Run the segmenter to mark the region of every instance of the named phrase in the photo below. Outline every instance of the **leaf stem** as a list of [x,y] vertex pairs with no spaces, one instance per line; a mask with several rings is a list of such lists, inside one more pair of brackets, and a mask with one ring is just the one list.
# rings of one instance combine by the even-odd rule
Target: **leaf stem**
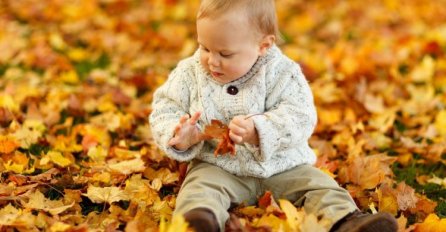
[[255,113],[257,114],[253,114],[245,117],[244,120],[248,119],[254,116],[261,115],[263,115],[263,113]]

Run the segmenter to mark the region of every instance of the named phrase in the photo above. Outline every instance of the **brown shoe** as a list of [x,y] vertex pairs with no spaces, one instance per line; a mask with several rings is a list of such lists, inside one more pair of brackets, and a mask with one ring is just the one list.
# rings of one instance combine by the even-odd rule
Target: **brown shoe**
[[216,217],[213,212],[208,209],[204,208],[198,208],[191,210],[184,214],[185,219],[196,232],[218,232],[219,230],[219,226]]
[[367,214],[359,211],[355,211],[342,219],[334,225],[330,231],[333,232],[396,232],[398,229],[397,223],[395,219],[392,215],[388,213]]

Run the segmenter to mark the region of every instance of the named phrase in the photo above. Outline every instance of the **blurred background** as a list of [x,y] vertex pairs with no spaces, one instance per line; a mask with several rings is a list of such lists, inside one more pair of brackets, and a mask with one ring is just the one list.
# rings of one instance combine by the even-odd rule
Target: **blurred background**
[[[16,180],[21,175],[35,176],[56,167],[59,176],[85,176],[84,180],[41,180],[61,192],[66,188],[78,191],[78,209],[71,209],[70,214],[95,212],[98,205],[80,194],[86,192],[87,185],[104,186],[120,186],[131,174],[143,171],[143,178],[153,191],[153,201],[144,197],[145,209],[138,200],[141,212],[150,211],[149,218],[160,214],[169,217],[182,175],[181,164],[167,159],[154,147],[147,122],[153,90],[163,83],[178,61],[192,54],[197,47],[195,39],[195,16],[200,0],[1,0],[0,5],[0,168],[3,185],[25,186],[30,177],[24,177],[24,183]],[[317,165],[350,191],[363,211],[387,211],[398,217],[402,226],[421,231],[423,220],[427,226],[440,222],[445,224],[446,204],[446,0],[408,0],[345,1],[325,0],[277,0],[276,5],[283,42],[279,45],[287,55],[300,64],[312,88],[318,110],[319,123],[310,143],[319,157]],[[150,169],[130,169],[130,173],[119,172],[99,175],[101,167],[139,156]],[[37,186],[51,201],[63,196],[47,187]],[[131,219],[115,215],[116,228],[124,228]],[[2,190],[0,196],[10,196],[15,190]],[[0,198],[0,207],[6,206],[11,200]],[[75,223],[66,219],[64,223],[73,225],[83,223],[83,218]],[[111,201],[105,213],[112,214]],[[130,206],[135,202],[120,200]],[[166,175],[175,175],[174,179],[166,179]]]

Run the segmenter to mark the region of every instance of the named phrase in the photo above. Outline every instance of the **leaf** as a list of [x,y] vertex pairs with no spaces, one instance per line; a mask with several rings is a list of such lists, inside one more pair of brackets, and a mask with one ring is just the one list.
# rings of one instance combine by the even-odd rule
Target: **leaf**
[[18,148],[19,146],[19,144],[12,138],[5,136],[0,135],[0,153],[7,154],[12,152]]
[[435,118],[435,122],[434,124],[437,131],[440,135],[445,136],[446,136],[446,110],[443,110],[438,112]]
[[137,159],[128,160],[120,162],[113,164],[108,164],[108,169],[109,167],[112,171],[120,173],[126,175],[128,175],[135,172],[140,172],[144,171],[145,167],[144,161],[140,158],[135,158]]
[[13,225],[17,218],[21,215],[22,211],[19,209],[17,209],[10,204],[8,204],[8,205],[1,209],[0,212],[0,225]]
[[378,155],[364,156],[360,156],[355,158],[349,162],[348,166],[342,168],[345,175],[341,178],[346,178],[346,182],[351,182],[358,185],[364,189],[372,189],[381,183],[394,174],[393,173],[390,166],[397,158],[387,156],[383,154]]
[[278,217],[282,219],[285,219],[285,213],[281,210],[279,206],[274,199],[274,198],[272,195],[271,191],[265,191],[264,195],[263,196],[259,198],[258,203],[260,208],[266,210],[264,211],[268,214],[273,214]]
[[186,232],[188,227],[188,224],[182,215],[177,215],[173,217],[171,223],[169,224],[167,224],[165,219],[163,218],[161,218],[159,228],[159,232]]
[[53,215],[57,215],[72,207],[75,203],[74,200],[71,204],[67,205],[63,205],[65,204],[61,201],[53,201],[46,198],[44,196],[41,192],[37,190],[30,195],[29,196],[29,201],[23,204],[27,208],[44,210],[52,214]]
[[298,211],[295,206],[288,201],[289,200],[279,199],[279,203],[280,207],[284,212],[286,216],[286,220],[288,225],[291,229],[291,230],[295,231],[302,222],[302,213],[298,212]]
[[90,185],[87,190],[87,193],[81,195],[87,196],[92,202],[97,203],[103,203],[105,202],[111,204],[114,202],[117,202],[123,200],[129,200],[128,196],[126,195],[124,191],[117,187],[103,187],[103,188]]
[[207,140],[212,139],[218,139],[220,140],[214,152],[215,156],[219,155],[219,154],[223,155],[227,153],[229,153],[234,156],[236,152],[235,150],[235,146],[234,142],[230,139],[229,134],[229,128],[219,120],[211,120],[211,124],[205,126],[205,129],[203,134],[203,138]]
[[414,232],[437,232],[446,231],[446,220],[445,218],[441,219],[436,215],[434,214],[429,214],[428,216],[422,223],[416,224]]
[[124,183],[126,184],[124,191],[128,197],[139,204],[137,205],[143,206],[147,206],[152,205],[155,201],[159,200],[159,197],[157,192],[153,189],[149,187],[150,185],[150,181],[146,179],[142,179],[140,174],[138,174],[134,175]]
[[397,185],[396,192],[397,201],[399,210],[407,210],[407,209],[416,207],[416,202],[417,204],[418,199],[415,195],[415,190],[411,187],[405,184],[405,182],[402,182]]
[[50,161],[62,167],[66,167],[73,163],[72,162],[70,159],[64,157],[61,152],[55,151],[49,151],[47,154],[48,157]]
[[398,210],[398,204],[396,195],[395,191],[386,184],[383,184],[380,188],[376,190],[378,195],[379,205],[379,211],[382,212],[387,212],[393,215],[396,215]]

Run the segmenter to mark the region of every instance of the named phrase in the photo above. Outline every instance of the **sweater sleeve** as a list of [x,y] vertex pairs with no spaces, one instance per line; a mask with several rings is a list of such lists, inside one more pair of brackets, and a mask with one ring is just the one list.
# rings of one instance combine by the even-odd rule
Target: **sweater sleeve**
[[317,122],[317,118],[316,111],[311,90],[309,85],[298,65],[293,63],[292,68],[293,72],[280,75],[273,77],[278,80],[271,89],[266,100],[266,112],[262,115],[253,117],[254,123],[259,135],[260,145],[260,152],[256,154],[256,159],[260,161],[267,161],[276,153],[290,149],[296,148],[305,144],[312,134]]
[[[155,91],[152,103],[152,111],[149,117],[149,122],[154,140],[161,150],[163,150],[166,154],[168,156],[179,161],[187,161],[193,159],[200,151],[203,145],[203,141],[197,144],[185,151],[179,151],[168,145],[168,141],[173,137],[175,127],[179,122],[179,118],[184,115],[189,113],[190,99],[191,90],[190,87],[193,80],[193,62],[187,60],[180,63],[170,74],[166,82]],[[197,126],[201,129],[200,126],[197,122]]]

